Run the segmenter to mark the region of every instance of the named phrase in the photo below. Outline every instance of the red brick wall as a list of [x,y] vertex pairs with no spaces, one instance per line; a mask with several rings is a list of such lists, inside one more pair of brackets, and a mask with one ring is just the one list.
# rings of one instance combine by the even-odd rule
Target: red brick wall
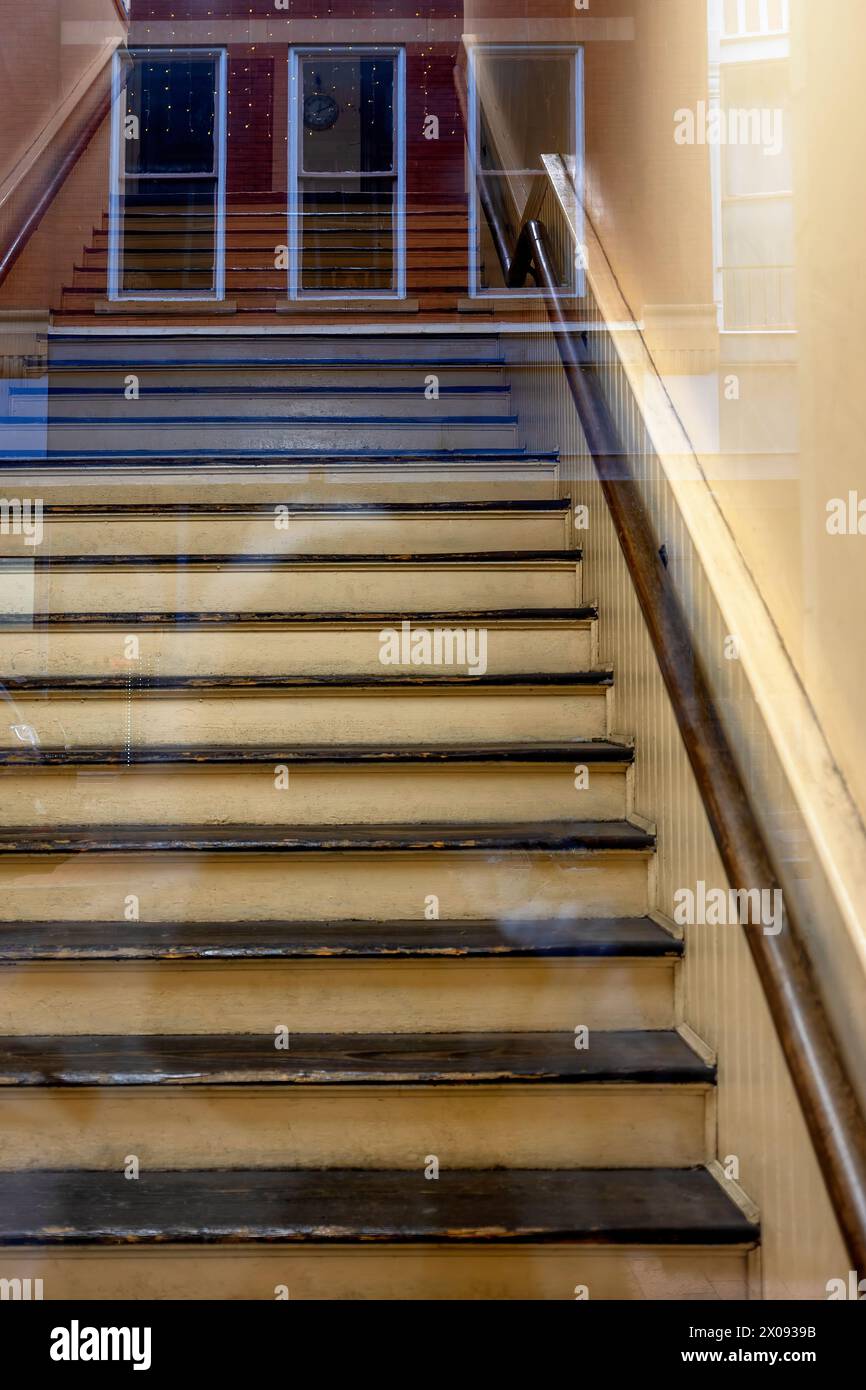
[[463,5],[461,0],[291,0],[288,11],[275,10],[274,0],[132,0],[131,17],[133,22],[149,19],[266,18],[326,18],[331,17],[388,19],[397,17],[450,18],[463,19]]
[[[249,45],[229,43],[228,193],[238,197],[286,190],[286,77],[289,43],[259,44],[254,51]],[[447,44],[407,44],[407,189],[410,203],[440,203],[461,200],[464,188],[464,133],[453,80],[458,41]],[[133,22],[201,19],[300,18],[388,19],[402,17],[460,21],[464,7],[455,0],[326,0],[291,0],[290,11],[276,11],[272,0],[132,0]],[[439,119],[439,140],[428,140],[423,137],[424,117],[430,113]],[[213,42],[220,43],[219,22],[212,25]],[[132,43],[141,42],[140,30],[132,34]]]
[[244,192],[270,192],[272,188],[273,164],[275,58],[234,55],[230,50],[228,80],[227,191],[229,195]]

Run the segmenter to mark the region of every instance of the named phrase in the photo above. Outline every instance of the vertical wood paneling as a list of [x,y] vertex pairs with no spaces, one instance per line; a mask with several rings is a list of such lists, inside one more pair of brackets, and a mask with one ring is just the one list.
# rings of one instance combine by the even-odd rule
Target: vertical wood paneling
[[[760,1207],[763,1227],[763,1297],[821,1299],[829,1279],[845,1276],[849,1264],[745,940],[739,927],[687,926],[682,985],[683,1020],[719,1054],[718,1155],[738,1157],[740,1184]],[[599,659],[615,666],[615,733],[636,738],[634,810],[658,826],[656,907],[670,917],[675,890],[704,882],[726,887],[725,876],[690,769],[631,583],[588,453],[542,307],[533,316],[539,331],[511,340],[513,400],[529,448],[561,450],[561,493],[590,508],[590,529],[574,538],[584,549],[584,594],[600,603]],[[590,293],[579,308],[588,325],[608,397],[630,451],[659,535],[663,537],[702,652],[717,653],[712,682],[743,719],[742,741],[759,752],[751,783],[776,810],[786,805],[782,775],[756,713],[739,664],[722,658],[723,624],[647,434],[614,345]],[[553,220],[554,210],[547,207],[541,215]]]

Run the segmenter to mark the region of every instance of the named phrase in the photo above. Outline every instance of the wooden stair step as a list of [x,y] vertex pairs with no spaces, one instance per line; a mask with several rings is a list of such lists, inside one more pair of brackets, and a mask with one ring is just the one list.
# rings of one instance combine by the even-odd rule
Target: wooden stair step
[[11,1245],[184,1244],[310,1242],[480,1244],[542,1243],[686,1245],[754,1245],[760,1233],[705,1168],[694,1169],[538,1171],[445,1171],[436,1182],[419,1181],[418,1173],[355,1170],[143,1171],[136,1182],[126,1181],[122,1173],[32,1171],[0,1174],[0,1243]]
[[410,554],[342,553],[244,553],[84,554],[65,554],[0,556],[0,571],[21,569],[58,570],[155,567],[165,569],[209,569],[219,567],[267,570],[305,568],[328,568],[355,566],[504,566],[519,567],[540,563],[569,567],[582,559],[581,549],[543,549],[470,552],[421,552]]
[[589,1048],[578,1051],[572,1035],[557,1033],[291,1034],[289,1049],[277,1051],[273,1035],[222,1034],[70,1035],[0,1037],[0,1086],[24,1087],[182,1085],[346,1085],[593,1084],[712,1085],[716,1068],[703,1060],[676,1031],[592,1031]]
[[[227,292],[234,300],[238,295],[247,298],[270,295],[284,300],[290,309],[296,305],[314,301],[316,295],[325,295],[329,289],[337,290],[338,286],[304,286],[308,296],[297,300],[289,300],[285,279],[276,274],[272,282],[259,285],[239,284],[229,287]],[[407,282],[412,296],[431,302],[443,302],[450,297],[465,295],[467,291],[466,281],[432,285],[415,283],[410,272]],[[144,303],[152,296],[157,312],[164,312],[165,300],[160,298],[160,289],[139,289],[130,286],[124,293],[130,298],[110,301],[114,313],[128,312],[128,305]],[[84,286],[64,284],[61,291],[64,298],[79,301],[93,300],[107,290],[100,271],[86,272],[100,278],[100,283]],[[378,294],[385,300],[404,304],[408,310],[409,301],[401,299],[388,288],[368,287],[355,284],[344,287],[349,291],[357,294],[365,305]],[[338,276],[343,271],[335,269],[326,273]],[[218,300],[214,297],[210,302],[226,304],[228,300]],[[198,293],[205,295],[207,291],[199,289]],[[161,289],[173,289],[175,286],[166,286]]]
[[0,922],[0,962],[45,961],[185,960],[458,959],[496,959],[553,958],[680,959],[684,944],[649,917],[637,918],[393,921],[215,923],[82,922]]
[[427,764],[544,764],[549,763],[627,765],[633,761],[634,749],[628,744],[602,739],[553,744],[535,743],[420,744],[392,746],[333,743],[303,746],[284,744],[269,746],[210,745],[198,747],[185,745],[38,747],[27,746],[0,748],[0,767],[20,768],[161,766],[165,765],[237,767],[287,765],[367,764],[400,765]]
[[[301,386],[237,385],[152,386],[146,385],[140,389],[139,400],[235,399],[250,402],[271,398],[281,401],[320,399],[340,401],[360,397],[375,399],[406,398],[415,400],[422,392],[419,385],[391,385],[387,381],[371,385]],[[54,400],[115,400],[119,388],[112,386],[39,386],[14,388],[11,396],[17,401],[34,399],[41,403]],[[465,386],[439,385],[439,399],[461,400],[478,396],[486,398],[508,397],[510,387],[491,383]]]
[[[505,364],[502,358],[495,356],[481,357],[461,356],[458,349],[453,356],[411,358],[388,356],[383,345],[380,357],[345,356],[333,358],[303,357],[289,355],[262,357],[134,357],[135,344],[131,342],[127,360],[109,357],[60,358],[52,354],[50,362],[51,375],[67,372],[98,371],[134,371],[143,373],[149,370],[196,370],[257,369],[263,370],[292,369],[380,371],[387,368],[432,370],[450,368],[474,370],[488,368],[500,371]],[[166,351],[170,342],[163,346]]]
[[40,611],[0,614],[0,631],[36,628],[164,628],[177,629],[253,627],[258,628],[328,626],[399,627],[403,621],[410,619],[413,625],[441,626],[447,628],[466,626],[475,627],[557,625],[571,626],[595,621],[598,615],[595,606],[583,605],[568,608],[478,610],[449,610],[405,613],[364,611],[280,612],[177,611],[167,612],[125,611],[50,612]]
[[215,449],[203,454],[200,450],[163,453],[148,450],[94,451],[90,453],[60,452],[39,455],[38,459],[16,455],[0,456],[0,474],[20,470],[32,471],[35,463],[42,477],[45,467],[92,472],[101,466],[114,471],[128,463],[139,467],[144,461],[151,467],[174,469],[180,466],[198,465],[211,472],[217,459],[221,467],[230,466],[252,470],[265,460],[286,465],[302,465],[310,471],[322,466],[341,467],[356,465],[379,466],[416,464],[433,465],[462,465],[477,462],[500,465],[514,460],[522,465],[556,464],[557,454],[528,454],[521,447],[467,448],[440,451],[409,448],[402,452],[384,449],[370,449],[366,453],[335,448],[324,451],[320,448],[294,449],[275,447],[253,453],[228,449]]
[[154,501],[142,503],[44,503],[43,515],[46,520],[67,518],[166,517],[174,518],[197,517],[232,517],[274,516],[278,507],[287,507],[290,515],[378,516],[383,513],[418,515],[513,513],[522,512],[565,517],[572,505],[569,499],[552,498],[517,500],[503,498],[498,500],[375,502],[335,502],[321,503],[297,501],[253,502],[178,502]]
[[376,691],[381,693],[414,690],[538,690],[548,692],[603,688],[613,686],[613,672],[608,667],[579,671],[523,674],[519,673],[497,673],[482,675],[437,672],[386,674],[292,674],[260,677],[212,675],[190,676],[155,675],[143,673],[78,675],[5,675],[2,683],[10,693],[46,695],[59,694],[127,692],[131,689],[136,693],[198,692],[218,695],[226,693],[273,693],[281,691]]
[[[474,745],[484,741],[553,743],[604,739],[608,732],[607,695],[614,682],[612,672],[603,668],[564,671],[554,662],[550,674],[491,673],[481,676],[434,671],[328,673],[314,669],[307,674],[167,674],[155,663],[140,670],[99,669],[95,661],[81,662],[78,672],[37,670],[3,677],[9,703],[9,723],[29,725],[46,747],[118,747],[178,744],[196,747],[233,743],[238,746],[283,744],[288,729],[296,744],[330,744],[337,726],[345,743],[404,746],[428,741],[432,734],[443,741]],[[7,748],[28,749],[9,727],[1,741]]]
[[40,827],[4,827],[0,832],[0,855],[45,855],[171,853],[247,855],[330,854],[335,852],[404,854],[481,852],[500,853],[553,853],[613,851],[650,851],[656,842],[653,834],[628,821],[576,821],[493,826],[466,825],[424,826],[305,826],[296,830],[279,827],[185,827],[173,830],[162,826],[94,826],[84,829],[56,832]]
[[[130,431],[143,427],[169,426],[196,423],[209,427],[244,424],[265,426],[280,423],[294,426],[338,423],[347,427],[359,427],[372,424],[430,425],[432,411],[414,415],[380,414],[350,415],[310,415],[287,413],[283,416],[269,414],[259,415],[246,410],[242,414],[224,415],[169,414],[165,415],[150,415],[143,412],[137,415],[50,415],[50,424],[53,429],[83,425],[94,428],[121,424]],[[510,414],[458,414],[436,415],[435,422],[442,426],[459,423],[470,423],[480,428],[486,425],[517,425],[517,416]],[[23,416],[15,417],[19,424],[42,420],[42,414],[29,417]],[[387,397],[389,392],[373,392],[373,399]],[[415,393],[415,398],[420,399],[421,391]]]

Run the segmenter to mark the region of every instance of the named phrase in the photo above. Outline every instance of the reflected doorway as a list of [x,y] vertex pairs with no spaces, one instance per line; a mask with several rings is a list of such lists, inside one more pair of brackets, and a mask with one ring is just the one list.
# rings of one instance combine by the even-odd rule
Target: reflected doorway
[[222,300],[225,292],[225,192],[226,50],[131,49],[115,56],[113,76],[111,175],[109,214],[108,293],[111,300],[135,299]]
[[468,56],[468,136],[470,169],[469,288],[471,297],[535,293],[531,288],[507,289],[483,204],[492,208],[511,249],[515,247],[523,221],[541,214],[543,190],[547,181],[545,157],[555,156],[567,172],[573,198],[577,247],[553,245],[554,265],[562,288],[573,294],[582,294],[583,276],[584,87],[582,47],[569,44],[471,44]]
[[293,50],[290,56],[289,149],[289,293],[292,298],[341,299],[348,297],[405,298],[405,54],[402,49],[333,48]]

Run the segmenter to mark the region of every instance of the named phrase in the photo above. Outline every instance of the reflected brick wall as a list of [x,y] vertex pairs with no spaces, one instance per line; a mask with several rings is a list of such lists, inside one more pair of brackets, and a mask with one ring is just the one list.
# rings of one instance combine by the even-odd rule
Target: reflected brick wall
[[[286,184],[288,54],[291,43],[401,43],[407,52],[407,193],[410,204],[449,203],[462,199],[464,191],[464,132],[452,76],[462,32],[463,5],[450,0],[392,0],[388,3],[363,3],[359,0],[290,0],[289,10],[277,10],[273,0],[133,0],[131,44],[139,46],[168,43],[226,45],[229,57],[228,194],[237,198],[264,193],[283,194]],[[439,140],[425,140],[422,131],[427,113],[439,118]],[[303,24],[302,31],[292,33],[292,26]]]

